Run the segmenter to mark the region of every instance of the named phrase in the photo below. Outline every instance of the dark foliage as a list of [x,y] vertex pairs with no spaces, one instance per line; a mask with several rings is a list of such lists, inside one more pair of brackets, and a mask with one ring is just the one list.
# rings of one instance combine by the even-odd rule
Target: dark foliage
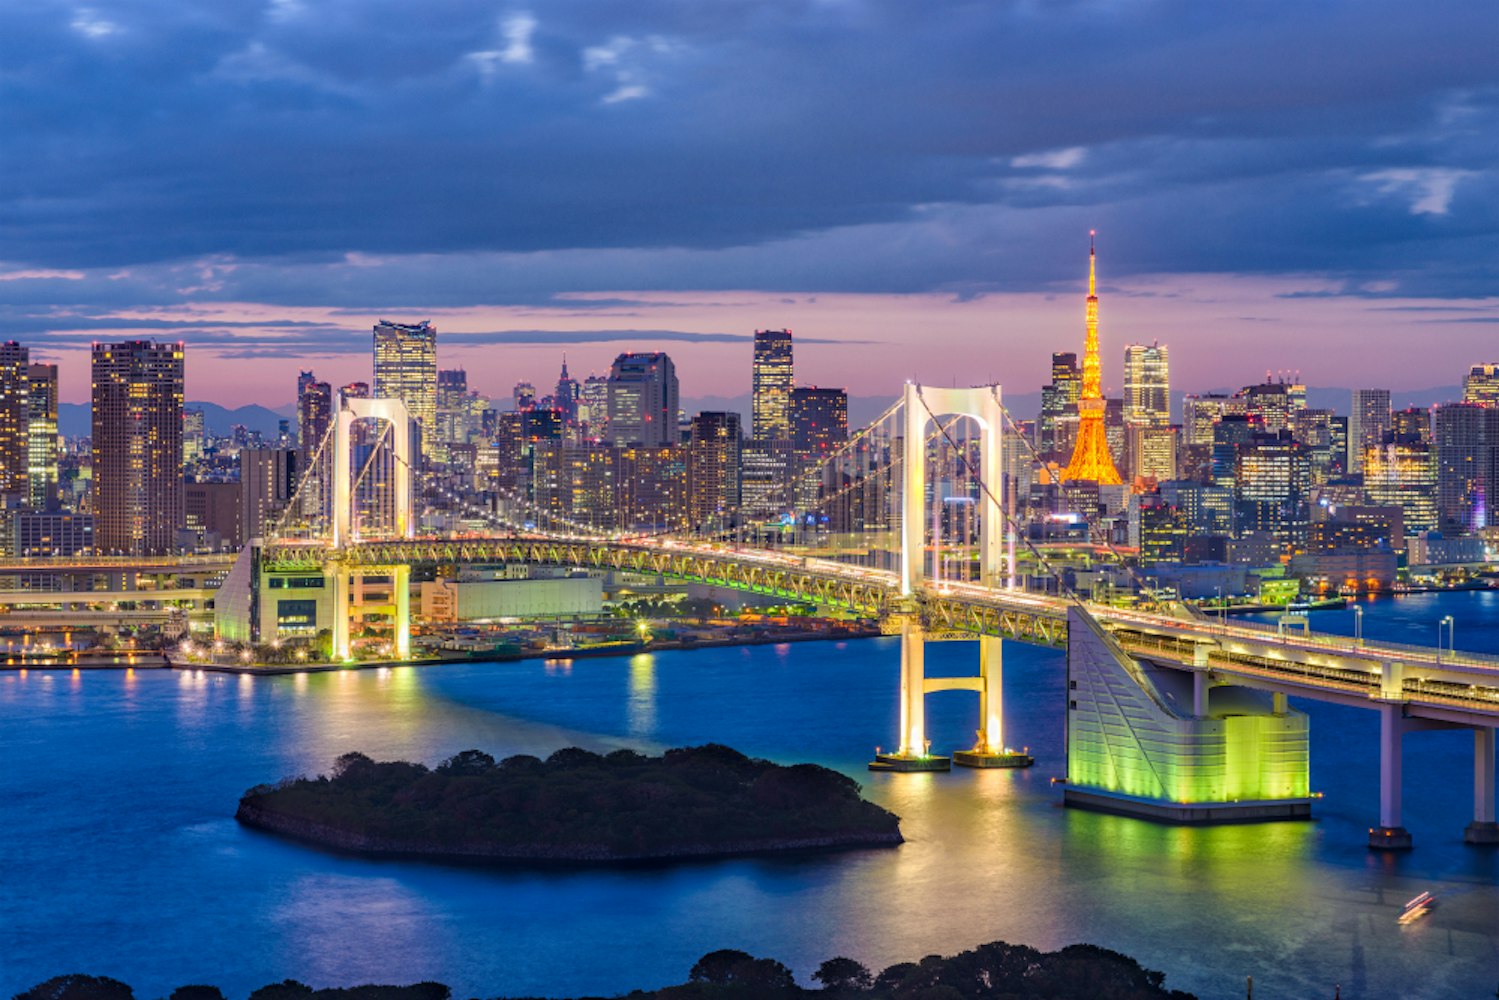
[[101,977],[79,974],[56,976],[15,996],[14,1000],[133,1000],[133,989],[126,984],[108,977]]
[[[687,983],[652,991],[635,991],[617,1000],[774,1000],[778,998],[860,998],[864,1000],[1196,1000],[1191,994],[1165,990],[1163,973],[1145,969],[1127,956],[1091,945],[1073,945],[1051,953],[995,941],[951,957],[931,956],[890,966],[874,978],[863,964],[841,956],[824,962],[811,978],[823,988],[811,991],[797,987],[789,970],[779,962],[732,948],[705,954],[690,970]],[[249,1000],[451,1000],[449,987],[427,981],[409,986],[366,985],[343,989],[317,989],[291,979],[254,990]],[[16,996],[13,1000],[132,1000],[131,987],[107,978],[77,975],[54,978]],[[171,994],[171,1000],[221,1000],[222,994],[212,986],[184,986]]]
[[205,985],[185,985],[177,988],[170,994],[169,1000],[225,1000],[224,994],[217,986]]
[[660,758],[622,749],[605,756],[574,747],[559,750],[544,761],[521,755],[500,761],[475,749],[457,754],[433,769],[407,762],[378,762],[358,752],[339,756],[328,778],[290,780],[249,790],[241,800],[241,816],[279,830],[301,823],[300,829],[330,831],[329,842],[362,849],[481,857],[488,854],[601,860],[771,848],[806,843],[898,842],[898,817],[860,797],[860,786],[844,775],[810,763],[783,767],[717,744],[669,750]]

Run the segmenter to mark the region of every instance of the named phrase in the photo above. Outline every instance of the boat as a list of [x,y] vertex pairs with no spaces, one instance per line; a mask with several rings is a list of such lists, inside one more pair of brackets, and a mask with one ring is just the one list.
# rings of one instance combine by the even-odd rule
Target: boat
[[1413,923],[1425,916],[1435,907],[1438,898],[1429,891],[1424,891],[1406,902],[1397,921],[1401,926]]

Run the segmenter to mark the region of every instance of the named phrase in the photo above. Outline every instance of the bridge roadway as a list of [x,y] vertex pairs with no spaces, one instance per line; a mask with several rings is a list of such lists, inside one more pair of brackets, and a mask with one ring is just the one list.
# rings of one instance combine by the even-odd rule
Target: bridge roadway
[[[874,618],[917,609],[928,633],[988,636],[1066,649],[1068,611],[1074,600],[968,583],[943,583],[903,597],[897,572],[772,551],[669,539],[511,536],[468,536],[357,543],[339,552],[321,546],[282,542],[265,550],[265,564],[285,568],[322,566],[333,560],[350,569],[439,563],[522,562],[656,575],[844,609]],[[1499,657],[1291,631],[1258,623],[1149,612],[1089,603],[1083,606],[1129,654],[1236,684],[1366,707],[1403,702],[1407,714],[1440,722],[1492,726],[1499,717]]]

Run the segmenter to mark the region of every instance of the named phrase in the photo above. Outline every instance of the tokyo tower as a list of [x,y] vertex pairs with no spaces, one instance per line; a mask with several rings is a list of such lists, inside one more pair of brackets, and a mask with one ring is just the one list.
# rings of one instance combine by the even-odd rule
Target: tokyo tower
[[1093,244],[1094,233],[1090,232],[1088,295],[1086,302],[1086,332],[1081,391],[1079,402],[1079,427],[1073,454],[1062,476],[1064,482],[1086,481],[1107,485],[1119,485],[1122,481],[1115,466],[1108,446],[1104,418],[1106,404],[1102,395],[1098,337],[1098,298],[1096,292],[1096,254]]

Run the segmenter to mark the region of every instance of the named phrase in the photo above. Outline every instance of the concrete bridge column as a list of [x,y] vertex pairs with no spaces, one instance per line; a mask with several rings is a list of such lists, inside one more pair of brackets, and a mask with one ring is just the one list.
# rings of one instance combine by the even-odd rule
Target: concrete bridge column
[[336,662],[349,660],[352,656],[350,612],[351,610],[350,579],[347,567],[334,562],[329,568],[332,585],[332,628],[331,659]]
[[1004,752],[1002,713],[1002,641],[999,637],[981,636],[979,640],[980,650],[980,709],[981,725],[977,747],[989,755]]
[[409,565],[401,565],[392,568],[391,575],[394,609],[394,647],[396,657],[403,660],[408,659],[411,653],[410,575],[411,570]]
[[1403,689],[1404,667],[1402,663],[1384,660],[1381,664],[1381,688],[1380,697],[1398,701],[1403,699]]
[[1496,821],[1495,808],[1495,732],[1495,728],[1482,727],[1474,729],[1475,745],[1475,762],[1474,769],[1475,803],[1474,819],[1466,828],[1464,838],[1467,843],[1488,845],[1499,844],[1499,825]]
[[1193,673],[1193,715],[1198,718],[1204,718],[1208,715],[1209,691],[1212,685],[1209,675],[1205,670],[1200,670]]
[[924,631],[919,621],[912,616],[903,620],[901,635],[901,741],[898,753],[902,756],[925,756],[927,752],[924,712],[925,686],[924,663]]
[[1385,704],[1380,706],[1380,759],[1381,769],[1379,826],[1370,829],[1369,844],[1371,848],[1385,850],[1406,850],[1412,847],[1412,835],[1401,825],[1402,739],[1407,727],[1401,704]]

